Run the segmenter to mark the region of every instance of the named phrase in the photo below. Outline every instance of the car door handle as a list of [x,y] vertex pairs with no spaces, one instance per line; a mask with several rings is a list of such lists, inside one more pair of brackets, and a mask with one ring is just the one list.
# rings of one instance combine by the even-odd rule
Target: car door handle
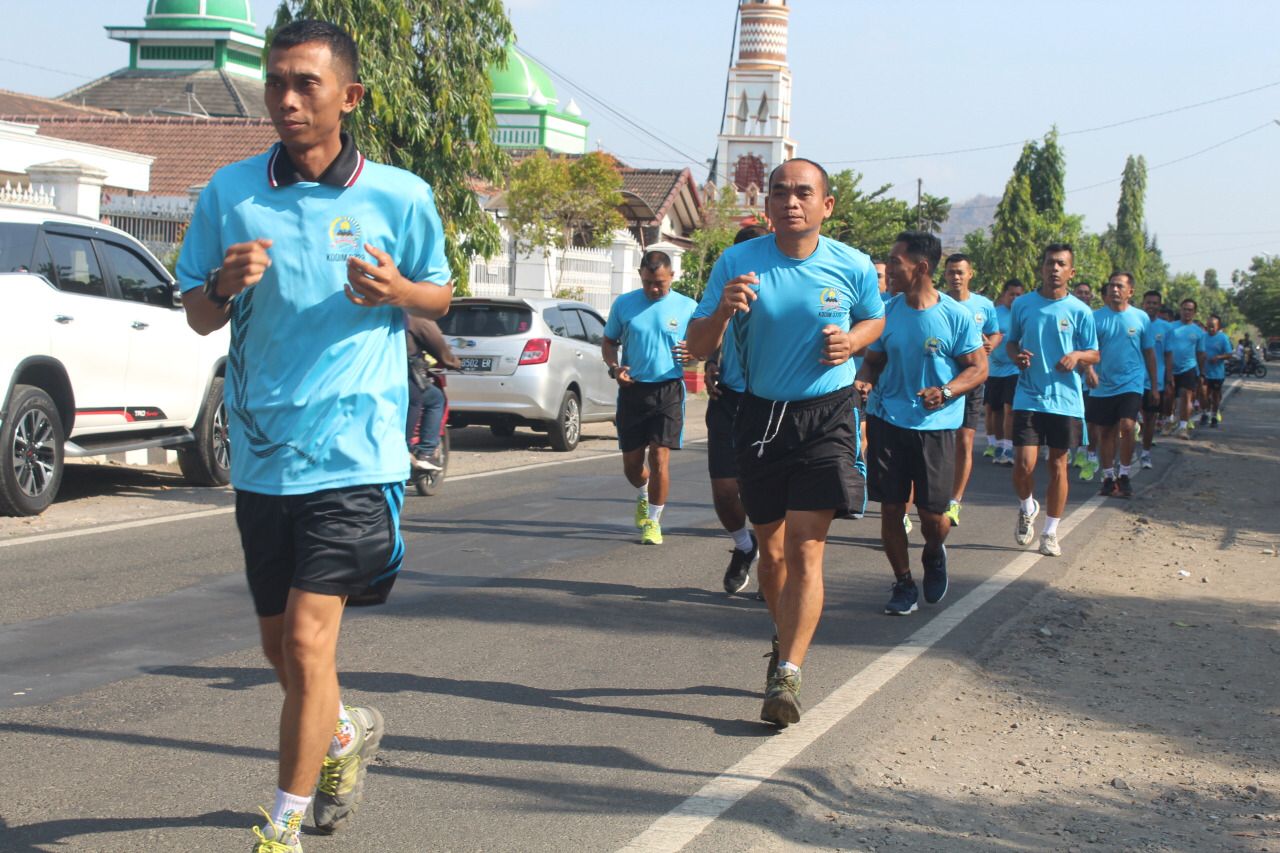
[[139,321],[133,321],[131,324],[131,328],[138,330],[144,330],[148,328],[149,324],[145,322]]
[[74,317],[67,315],[55,315],[54,319],[56,323],[63,324],[68,324],[74,321]]

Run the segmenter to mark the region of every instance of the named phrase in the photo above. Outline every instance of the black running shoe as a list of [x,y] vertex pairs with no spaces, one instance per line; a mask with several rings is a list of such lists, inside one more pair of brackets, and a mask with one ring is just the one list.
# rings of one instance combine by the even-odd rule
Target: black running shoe
[[947,556],[945,545],[942,545],[938,554],[931,557],[922,556],[922,560],[924,575],[922,584],[924,600],[929,604],[935,604],[942,600],[948,589]]
[[723,585],[725,592],[732,595],[740,592],[749,585],[751,568],[758,557],[758,543],[755,534],[751,534],[752,548],[748,553],[736,548],[732,551],[731,559],[723,578]]
[[1103,479],[1098,495],[1105,497],[1111,497],[1117,494],[1116,480],[1109,476]]
[[1133,494],[1130,478],[1127,474],[1123,474],[1119,476],[1116,486],[1116,496],[1124,498],[1131,498]]

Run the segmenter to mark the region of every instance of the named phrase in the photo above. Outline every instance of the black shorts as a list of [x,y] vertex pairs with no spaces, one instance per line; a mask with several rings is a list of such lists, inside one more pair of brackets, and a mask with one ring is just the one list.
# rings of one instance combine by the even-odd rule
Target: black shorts
[[345,487],[306,494],[278,496],[238,490],[236,494],[236,518],[244,553],[248,582],[258,616],[275,616],[284,613],[290,588],[334,596],[346,596],[351,606],[381,604],[386,600],[404,559],[405,547],[398,528],[404,493],[403,483]]
[[964,395],[964,415],[960,429],[975,430],[985,423],[985,413],[984,400],[985,394],[984,385],[980,385]]
[[998,377],[988,377],[985,383],[985,404],[998,412],[1005,406],[1012,407],[1018,379],[1018,374],[1008,376]]
[[915,489],[915,505],[927,511],[940,514],[947,510],[952,493],[955,464],[955,430],[912,430],[896,426],[872,415],[868,420],[868,462],[867,484],[870,498],[881,503],[905,504],[909,501],[913,485]]
[[709,399],[705,417],[707,431],[708,471],[711,479],[730,479],[738,477],[738,470],[733,441],[733,423],[743,394],[720,385],[720,397]]
[[625,453],[653,445],[679,450],[682,444],[685,391],[684,379],[673,379],[664,382],[652,383],[638,382],[630,386],[619,388],[616,416],[619,448]]
[[1222,378],[1206,378],[1205,381],[1207,387],[1211,389],[1220,390],[1223,385],[1225,380]]
[[1015,447],[1030,446],[1047,446],[1052,449],[1069,450],[1081,445],[1083,428],[1081,419],[1073,416],[1016,409],[1013,413],[1013,443]]
[[816,398],[785,403],[771,401],[745,393],[734,424],[734,441],[739,471],[740,493],[749,519],[757,525],[774,523],[784,518],[788,510],[806,511],[835,510],[837,517],[852,518],[865,509],[865,479],[857,467],[859,446],[853,386]]
[[1199,382],[1199,374],[1198,369],[1193,369],[1180,373],[1174,374],[1174,383],[1175,391],[1181,391],[1185,390],[1194,392],[1198,390]]
[[1120,420],[1136,420],[1143,403],[1143,393],[1123,393],[1117,395],[1100,397],[1095,394],[1089,396],[1086,400],[1086,417],[1087,423],[1103,427],[1115,426]]

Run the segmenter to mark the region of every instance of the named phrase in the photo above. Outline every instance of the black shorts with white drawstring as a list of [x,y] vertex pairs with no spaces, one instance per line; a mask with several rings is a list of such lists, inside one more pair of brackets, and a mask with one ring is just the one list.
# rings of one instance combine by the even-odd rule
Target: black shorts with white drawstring
[[854,389],[850,386],[817,398],[785,402],[768,400],[744,393],[734,424],[734,444],[739,470],[740,493],[749,519],[758,526],[783,520],[788,510],[807,511],[835,510],[836,517],[850,518],[865,507],[865,480],[856,467],[858,445]]

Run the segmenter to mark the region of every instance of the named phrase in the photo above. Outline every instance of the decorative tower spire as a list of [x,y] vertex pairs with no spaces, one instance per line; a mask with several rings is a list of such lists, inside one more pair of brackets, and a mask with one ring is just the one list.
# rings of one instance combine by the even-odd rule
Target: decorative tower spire
[[766,180],[770,170],[796,155],[796,142],[790,138],[791,78],[787,58],[789,10],[787,0],[740,0],[737,54],[735,63],[729,71],[724,117],[718,138],[717,155],[710,179],[719,185],[732,184],[738,192],[739,204],[745,209],[762,208]]

